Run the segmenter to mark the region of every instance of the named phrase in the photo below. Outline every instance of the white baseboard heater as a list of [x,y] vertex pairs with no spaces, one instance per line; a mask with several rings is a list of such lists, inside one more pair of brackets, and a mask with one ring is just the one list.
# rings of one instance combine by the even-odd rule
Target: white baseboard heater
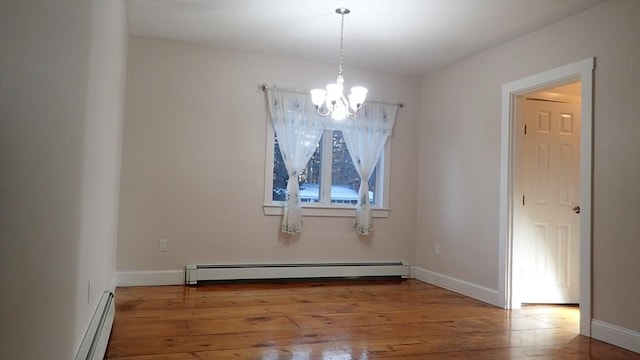
[[380,263],[337,263],[293,264],[251,264],[229,265],[187,265],[185,272],[185,284],[194,285],[201,281],[259,280],[278,279],[302,279],[325,278],[348,278],[371,277],[396,277],[407,278],[409,274],[409,266],[398,262],[384,262]]
[[113,323],[115,311],[115,307],[114,294],[109,291],[104,291],[81,344],[76,355],[75,360],[102,360],[105,355]]

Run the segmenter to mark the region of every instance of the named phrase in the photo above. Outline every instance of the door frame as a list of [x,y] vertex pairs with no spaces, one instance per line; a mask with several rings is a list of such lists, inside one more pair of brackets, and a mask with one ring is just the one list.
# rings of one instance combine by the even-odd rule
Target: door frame
[[504,84],[502,88],[501,153],[499,233],[499,276],[498,305],[506,309],[518,308],[520,304],[514,303],[513,290],[514,286],[512,273],[513,269],[514,197],[517,157],[516,147],[517,131],[517,99],[519,95],[577,81],[581,81],[581,127],[580,150],[580,204],[581,210],[580,233],[580,335],[591,336],[592,301],[591,290],[592,206],[593,120],[593,72],[595,68],[595,58],[588,58],[583,60]]

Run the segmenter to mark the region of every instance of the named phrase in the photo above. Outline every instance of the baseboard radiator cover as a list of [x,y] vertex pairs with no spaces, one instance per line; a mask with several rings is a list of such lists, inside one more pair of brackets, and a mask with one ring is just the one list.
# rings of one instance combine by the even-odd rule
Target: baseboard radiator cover
[[102,295],[79,349],[74,360],[101,360],[104,358],[110,335],[115,313],[115,304],[113,291],[105,291]]
[[409,277],[410,267],[399,262],[383,262],[379,263],[317,263],[295,264],[249,264],[227,265],[187,265],[185,272],[185,284],[194,285],[201,281],[260,280],[279,279],[302,279],[325,278],[348,278],[371,277],[394,277],[405,278]]

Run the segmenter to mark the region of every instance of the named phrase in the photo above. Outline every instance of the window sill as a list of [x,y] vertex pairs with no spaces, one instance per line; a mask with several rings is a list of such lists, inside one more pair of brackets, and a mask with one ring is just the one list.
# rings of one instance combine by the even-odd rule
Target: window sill
[[[355,207],[351,206],[333,206],[311,205],[303,205],[302,211],[303,216],[320,217],[355,217]],[[283,205],[277,204],[264,204],[263,207],[264,215],[271,216],[283,215]],[[388,218],[390,213],[391,209],[387,208],[372,208],[372,218]]]

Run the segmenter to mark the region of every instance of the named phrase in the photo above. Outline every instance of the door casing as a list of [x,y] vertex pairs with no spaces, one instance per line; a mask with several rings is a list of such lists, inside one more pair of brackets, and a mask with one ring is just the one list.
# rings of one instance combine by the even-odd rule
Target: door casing
[[513,297],[513,275],[514,189],[517,185],[515,179],[516,172],[517,104],[518,96],[532,92],[577,81],[581,81],[581,105],[580,178],[581,187],[580,192],[581,219],[580,226],[580,334],[587,336],[591,335],[592,302],[591,283],[592,206],[592,192],[593,134],[593,72],[595,68],[595,58],[589,58],[508,83],[502,86],[501,157],[499,241],[499,276],[498,305],[511,310],[515,305]]

